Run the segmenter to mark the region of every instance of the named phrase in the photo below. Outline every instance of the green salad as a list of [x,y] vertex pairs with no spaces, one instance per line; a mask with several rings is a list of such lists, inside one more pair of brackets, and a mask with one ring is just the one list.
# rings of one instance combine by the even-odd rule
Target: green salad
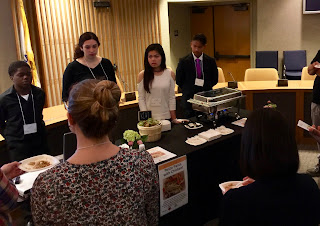
[[149,118],[149,119],[141,121],[138,123],[139,126],[148,127],[154,126],[159,124],[159,121],[152,118]]

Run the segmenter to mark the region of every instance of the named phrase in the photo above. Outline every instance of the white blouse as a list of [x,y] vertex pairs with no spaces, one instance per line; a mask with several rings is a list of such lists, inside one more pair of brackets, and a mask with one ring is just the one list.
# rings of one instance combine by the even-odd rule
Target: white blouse
[[170,111],[176,110],[175,86],[175,82],[172,77],[170,69],[165,69],[161,75],[155,75],[150,88],[150,93],[147,93],[144,88],[143,79],[138,85],[139,101],[139,105],[140,111],[152,111],[152,117],[157,120],[170,119],[171,115],[170,116]]

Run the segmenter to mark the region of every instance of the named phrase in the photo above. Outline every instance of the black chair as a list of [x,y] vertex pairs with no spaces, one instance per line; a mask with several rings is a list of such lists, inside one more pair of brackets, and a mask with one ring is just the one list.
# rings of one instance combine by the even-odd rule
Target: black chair
[[278,51],[256,51],[256,68],[275,68],[277,71],[278,69]]
[[284,71],[283,74],[285,77],[286,78],[290,80],[300,80],[301,78],[302,69],[306,66],[306,51],[304,50],[297,50],[293,51],[283,51],[283,67]]
[[70,132],[63,134],[63,160],[65,161],[69,158],[74,154],[76,149],[77,149],[77,142],[76,135],[74,133]]

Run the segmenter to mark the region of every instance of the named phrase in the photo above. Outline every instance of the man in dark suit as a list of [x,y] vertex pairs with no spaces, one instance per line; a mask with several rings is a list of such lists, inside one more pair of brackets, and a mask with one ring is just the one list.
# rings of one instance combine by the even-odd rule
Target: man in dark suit
[[217,66],[215,60],[211,57],[203,53],[203,51],[206,45],[207,41],[206,37],[202,34],[196,34],[191,41],[191,45],[192,53],[189,54],[181,59],[180,60],[176,72],[176,82],[182,90],[182,98],[181,103],[186,118],[194,116],[194,112],[191,104],[187,102],[196,93],[203,91],[211,90],[214,85],[218,83],[218,73]]

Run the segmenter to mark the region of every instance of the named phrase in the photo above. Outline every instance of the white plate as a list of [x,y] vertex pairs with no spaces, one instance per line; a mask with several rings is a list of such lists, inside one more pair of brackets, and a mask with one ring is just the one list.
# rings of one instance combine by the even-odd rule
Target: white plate
[[[221,189],[223,194],[225,194],[229,189],[238,188],[242,186],[243,186],[242,183],[244,181],[229,181],[227,182],[226,182],[219,184],[220,189]],[[226,189],[230,186],[233,188],[229,188],[227,191]]]
[[246,122],[247,118],[243,118],[241,119],[240,119],[236,121],[232,122],[232,124],[242,127],[244,127]]
[[229,128],[224,127],[226,126],[221,126],[217,128],[216,127],[215,131],[219,132],[223,135],[228,135],[234,132],[234,130]]
[[207,142],[207,140],[200,137],[196,135],[196,136],[189,138],[185,141],[186,143],[190,145],[197,146]]
[[[59,160],[58,159],[54,157],[49,155],[44,154],[42,155],[35,156],[21,161],[19,162],[21,163],[19,166],[20,169],[26,172],[32,172],[41,170],[48,169],[58,164],[59,162]],[[30,162],[36,162],[38,161],[46,161],[50,162],[50,165],[45,167],[35,169],[33,165],[29,165]]]
[[190,130],[198,129],[203,127],[203,125],[199,123],[196,123],[199,125],[197,126],[196,127],[194,123],[191,124],[195,127],[190,127],[188,124],[184,125],[187,129],[192,129]]

